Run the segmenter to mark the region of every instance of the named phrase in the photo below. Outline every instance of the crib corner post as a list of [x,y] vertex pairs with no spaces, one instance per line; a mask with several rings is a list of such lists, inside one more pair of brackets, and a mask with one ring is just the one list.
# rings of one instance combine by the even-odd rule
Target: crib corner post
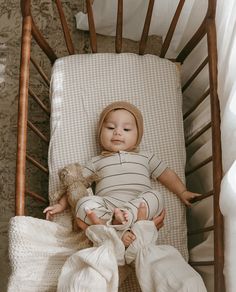
[[219,205],[220,190],[223,170],[222,169],[222,154],[221,144],[220,115],[220,107],[217,89],[218,86],[217,81],[217,42],[215,21],[213,17],[208,17],[206,22],[207,34],[208,47],[209,63],[210,90],[211,110],[212,124],[214,125],[212,128],[212,136],[216,139],[213,139],[212,151],[213,157],[213,168],[214,202],[214,226],[215,224],[214,233],[214,255],[215,263],[214,270],[215,268],[214,291],[217,292],[224,292],[225,290],[224,273],[223,275],[224,263],[224,227],[223,216],[221,213]]
[[29,75],[30,58],[31,42],[31,32],[32,20],[30,14],[24,14],[27,9],[23,12],[22,29],[21,57],[20,66],[20,82],[19,86],[18,107],[18,118],[17,149],[16,175],[15,215],[24,215],[25,203],[25,186],[26,164],[26,155],[27,133],[28,105],[28,97]]

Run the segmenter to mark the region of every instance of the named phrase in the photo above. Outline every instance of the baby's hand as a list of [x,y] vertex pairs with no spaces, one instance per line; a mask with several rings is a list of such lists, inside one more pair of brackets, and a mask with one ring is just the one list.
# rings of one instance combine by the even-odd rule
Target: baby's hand
[[46,207],[43,211],[43,213],[46,213],[46,218],[47,220],[51,220],[54,214],[61,213],[63,210],[64,212],[64,209],[62,205],[58,203],[57,204],[50,206]]
[[164,225],[164,219],[166,215],[166,211],[164,208],[163,210],[159,215],[155,215],[152,220],[153,221],[155,225],[158,230],[162,228]]
[[201,196],[201,194],[191,192],[187,190],[185,190],[185,191],[181,193],[180,198],[184,204],[190,207],[192,205],[191,202],[194,198]]
[[136,236],[131,232],[133,231],[126,231],[123,235],[121,239],[125,246],[126,247],[128,247],[136,238]]

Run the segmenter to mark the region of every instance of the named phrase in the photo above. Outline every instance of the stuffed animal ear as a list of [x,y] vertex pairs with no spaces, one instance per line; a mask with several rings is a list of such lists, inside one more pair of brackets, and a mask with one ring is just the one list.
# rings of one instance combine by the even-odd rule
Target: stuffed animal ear
[[73,163],[66,165],[66,166],[58,171],[59,178],[61,183],[63,187],[67,187],[76,181],[81,181],[85,186],[87,183],[86,179],[83,177],[82,170],[83,169],[81,165],[78,163]]
[[61,185],[65,185],[65,181],[67,178],[70,171],[69,170],[67,166],[63,168],[58,171],[58,175],[61,183],[63,184]]
[[58,171],[58,173],[60,180],[62,183],[66,183],[68,179],[73,178],[79,178],[82,174],[82,168],[79,163],[72,163],[67,165]]

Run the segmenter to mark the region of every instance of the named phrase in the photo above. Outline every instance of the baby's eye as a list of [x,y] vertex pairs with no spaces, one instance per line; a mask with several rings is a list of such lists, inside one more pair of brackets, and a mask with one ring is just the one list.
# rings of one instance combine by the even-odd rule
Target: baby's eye
[[128,131],[127,132],[132,130],[128,128],[125,128],[124,131]]
[[110,126],[107,126],[107,129],[112,130],[114,130],[114,127]]

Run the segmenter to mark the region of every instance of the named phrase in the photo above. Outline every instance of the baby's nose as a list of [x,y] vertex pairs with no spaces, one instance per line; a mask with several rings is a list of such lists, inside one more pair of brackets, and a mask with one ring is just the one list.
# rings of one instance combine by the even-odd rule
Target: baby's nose
[[121,135],[122,132],[120,128],[115,128],[114,130],[114,134],[117,135]]

